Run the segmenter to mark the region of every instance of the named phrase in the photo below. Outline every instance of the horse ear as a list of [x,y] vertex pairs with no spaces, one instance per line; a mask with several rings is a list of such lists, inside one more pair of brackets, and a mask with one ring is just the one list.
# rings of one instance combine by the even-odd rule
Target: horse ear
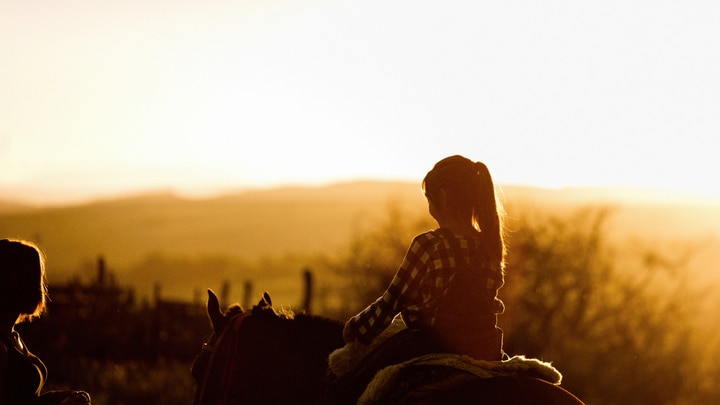
[[224,318],[220,309],[219,301],[215,293],[210,289],[208,291],[207,312],[213,327],[214,331],[218,331],[223,322]]
[[268,292],[264,292],[262,297],[258,304],[258,306],[262,308],[267,307],[271,307],[272,303],[271,298]]

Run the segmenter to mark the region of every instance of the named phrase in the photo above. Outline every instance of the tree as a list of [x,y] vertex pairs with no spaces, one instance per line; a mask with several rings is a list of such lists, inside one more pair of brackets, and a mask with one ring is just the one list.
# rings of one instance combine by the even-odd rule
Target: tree
[[520,220],[512,239],[507,275],[507,289],[502,293],[509,311],[503,318],[506,335],[506,350],[552,361],[566,375],[564,385],[589,403],[673,404],[683,403],[696,394],[688,376],[693,373],[691,308],[685,298],[691,295],[682,270],[687,257],[674,258],[657,251],[638,246],[629,252],[639,260],[618,260],[613,249],[606,242],[604,226],[611,211],[605,208],[587,208],[565,218],[549,217],[534,221],[527,219]]

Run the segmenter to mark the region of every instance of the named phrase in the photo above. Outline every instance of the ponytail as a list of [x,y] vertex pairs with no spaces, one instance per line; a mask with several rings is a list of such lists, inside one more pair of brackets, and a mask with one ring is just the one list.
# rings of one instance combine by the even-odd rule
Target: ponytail
[[473,205],[473,225],[481,230],[481,236],[483,240],[487,257],[490,263],[499,263],[499,270],[504,270],[506,255],[506,247],[504,241],[504,229],[503,219],[505,213],[501,201],[498,199],[493,180],[487,167],[483,162],[474,162],[474,166],[478,180],[477,185],[476,199]]

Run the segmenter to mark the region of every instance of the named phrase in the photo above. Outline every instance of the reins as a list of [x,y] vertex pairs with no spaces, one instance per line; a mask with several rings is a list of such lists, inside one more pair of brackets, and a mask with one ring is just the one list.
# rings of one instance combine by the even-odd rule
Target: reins
[[202,352],[208,352],[210,353],[202,380],[199,385],[195,398],[194,405],[201,405],[206,392],[206,390],[212,369],[218,353],[220,345],[228,333],[232,329],[237,330],[239,324],[253,313],[250,311],[245,311],[233,315],[228,318],[225,326],[213,343],[211,345],[212,338],[207,342],[202,345]]

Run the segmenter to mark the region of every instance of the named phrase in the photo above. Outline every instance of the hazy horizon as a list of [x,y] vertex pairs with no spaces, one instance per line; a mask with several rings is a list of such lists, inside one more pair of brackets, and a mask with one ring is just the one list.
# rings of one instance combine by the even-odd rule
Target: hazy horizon
[[[187,200],[206,200],[247,193],[293,189],[318,189],[365,183],[383,183],[387,184],[400,183],[410,185],[416,184],[418,181],[401,179],[367,179],[361,178],[312,183],[283,183],[260,186],[244,186],[238,185],[195,191],[169,186],[107,191],[96,191],[88,190],[71,194],[55,191],[44,193],[30,187],[24,189],[9,189],[0,187],[0,203],[40,208],[85,205],[105,201],[120,200],[153,196],[171,196]],[[670,203],[677,202],[720,203],[720,197],[710,193],[705,194],[687,190],[648,186],[602,185],[573,185],[554,187],[525,184],[498,184],[497,185],[501,191],[506,188],[527,189],[550,192],[571,192],[579,199],[596,199],[611,201],[620,201]]]

